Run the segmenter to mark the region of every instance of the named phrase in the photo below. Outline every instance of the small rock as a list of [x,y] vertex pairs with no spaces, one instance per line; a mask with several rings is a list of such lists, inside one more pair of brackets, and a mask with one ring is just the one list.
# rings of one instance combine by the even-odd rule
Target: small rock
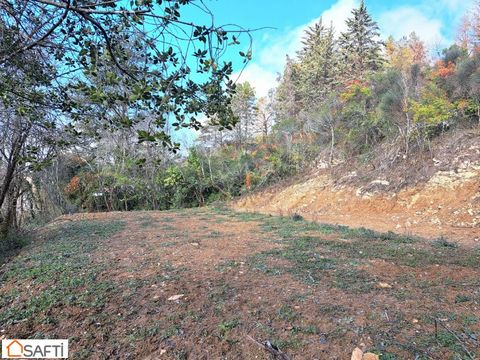
[[174,295],[168,298],[168,301],[176,301],[182,298],[183,296],[184,298],[184,294],[177,294],[179,295]]
[[414,324],[416,324],[420,321],[417,319],[413,319],[412,322]]
[[362,360],[363,356],[363,354],[362,350],[357,347],[357,348],[354,349],[352,353],[351,360]]
[[392,287],[393,286],[389,284],[384,282],[379,282],[378,285],[379,288],[386,289],[391,289]]

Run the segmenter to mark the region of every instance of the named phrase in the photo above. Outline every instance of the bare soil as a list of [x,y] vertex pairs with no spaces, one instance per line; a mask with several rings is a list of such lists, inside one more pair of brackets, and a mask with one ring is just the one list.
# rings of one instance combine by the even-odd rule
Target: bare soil
[[479,129],[449,133],[432,145],[432,152],[418,152],[405,159],[397,159],[400,154],[390,154],[387,148],[384,155],[369,165],[348,163],[338,165],[332,169],[323,169],[287,185],[276,185],[259,192],[248,194],[231,205],[236,211],[256,212],[278,215],[300,214],[305,218],[314,221],[375,229],[379,231],[392,231],[407,235],[417,235],[431,239],[444,237],[470,247],[480,246],[480,138]]
[[376,353],[383,359],[469,359],[479,355],[480,319],[480,250],[457,246],[448,242],[436,242],[358,229],[320,225],[296,219],[236,213],[229,210],[206,208],[182,211],[85,214],[61,217],[41,231],[38,239],[0,270],[0,336],[8,338],[69,338],[72,359],[269,359],[270,355],[248,338],[272,342],[293,359],[349,359],[355,346]]

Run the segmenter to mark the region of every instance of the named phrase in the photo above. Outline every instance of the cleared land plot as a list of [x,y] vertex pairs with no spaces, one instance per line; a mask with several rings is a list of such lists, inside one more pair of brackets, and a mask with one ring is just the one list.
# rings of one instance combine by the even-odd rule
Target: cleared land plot
[[270,355],[250,340],[248,336],[261,341],[269,340],[294,359],[348,359],[356,345],[381,355],[380,359],[472,359],[480,355],[480,249],[465,249],[445,240],[431,241],[368,230],[310,223],[301,219],[232,212],[227,209],[204,208],[164,212],[85,214],[60,218],[40,231],[36,240],[0,270],[0,335],[12,338],[70,338],[71,359],[269,359]]

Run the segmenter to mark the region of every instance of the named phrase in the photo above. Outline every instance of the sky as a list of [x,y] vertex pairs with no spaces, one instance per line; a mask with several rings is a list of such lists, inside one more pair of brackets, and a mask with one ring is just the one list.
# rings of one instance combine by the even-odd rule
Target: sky
[[[282,72],[287,54],[294,55],[300,46],[304,30],[322,17],[324,24],[333,24],[337,34],[345,29],[345,19],[349,17],[353,8],[358,6],[360,0],[235,0],[203,0],[214,14],[216,25],[234,23],[248,29],[266,27],[270,28],[252,32],[253,40],[253,59],[240,74],[241,64],[234,62],[237,72],[234,78],[241,82],[248,81],[255,87],[258,96],[265,96],[271,88],[276,86],[277,74]],[[373,18],[379,25],[382,38],[386,39],[391,35],[397,39],[414,31],[424,40],[431,50],[432,55],[455,41],[455,34],[461,19],[473,5],[473,0],[365,0],[366,6]],[[248,41],[245,37],[243,45],[247,46]]]

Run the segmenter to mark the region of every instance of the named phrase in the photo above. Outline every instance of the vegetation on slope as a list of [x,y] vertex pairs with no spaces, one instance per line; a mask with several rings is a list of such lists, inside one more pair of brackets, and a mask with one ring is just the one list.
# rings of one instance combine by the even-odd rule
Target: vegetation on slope
[[[471,27],[462,41],[443,51],[434,62],[428,57],[428,50],[415,33],[404,39],[380,41],[377,26],[363,3],[347,22],[347,31],[338,38],[334,36],[334,29],[326,27],[321,21],[306,31],[303,47],[295,59],[289,59],[278,86],[267,98],[256,99],[254,87],[247,83],[238,85],[232,101],[232,108],[239,121],[233,130],[221,132],[207,125],[200,129],[198,141],[187,153],[177,156],[134,143],[129,130],[106,135],[102,141],[81,150],[76,154],[64,154],[54,165],[59,174],[58,187],[63,193],[62,203],[56,202],[62,209],[96,211],[105,210],[162,209],[198,206],[234,197],[260,187],[306,172],[313,167],[330,167],[348,161],[350,166],[366,168],[375,160],[380,163],[383,170],[408,162],[420,153],[432,151],[431,142],[440,135],[458,128],[478,127],[480,57]],[[478,8],[471,16],[478,20]]]

